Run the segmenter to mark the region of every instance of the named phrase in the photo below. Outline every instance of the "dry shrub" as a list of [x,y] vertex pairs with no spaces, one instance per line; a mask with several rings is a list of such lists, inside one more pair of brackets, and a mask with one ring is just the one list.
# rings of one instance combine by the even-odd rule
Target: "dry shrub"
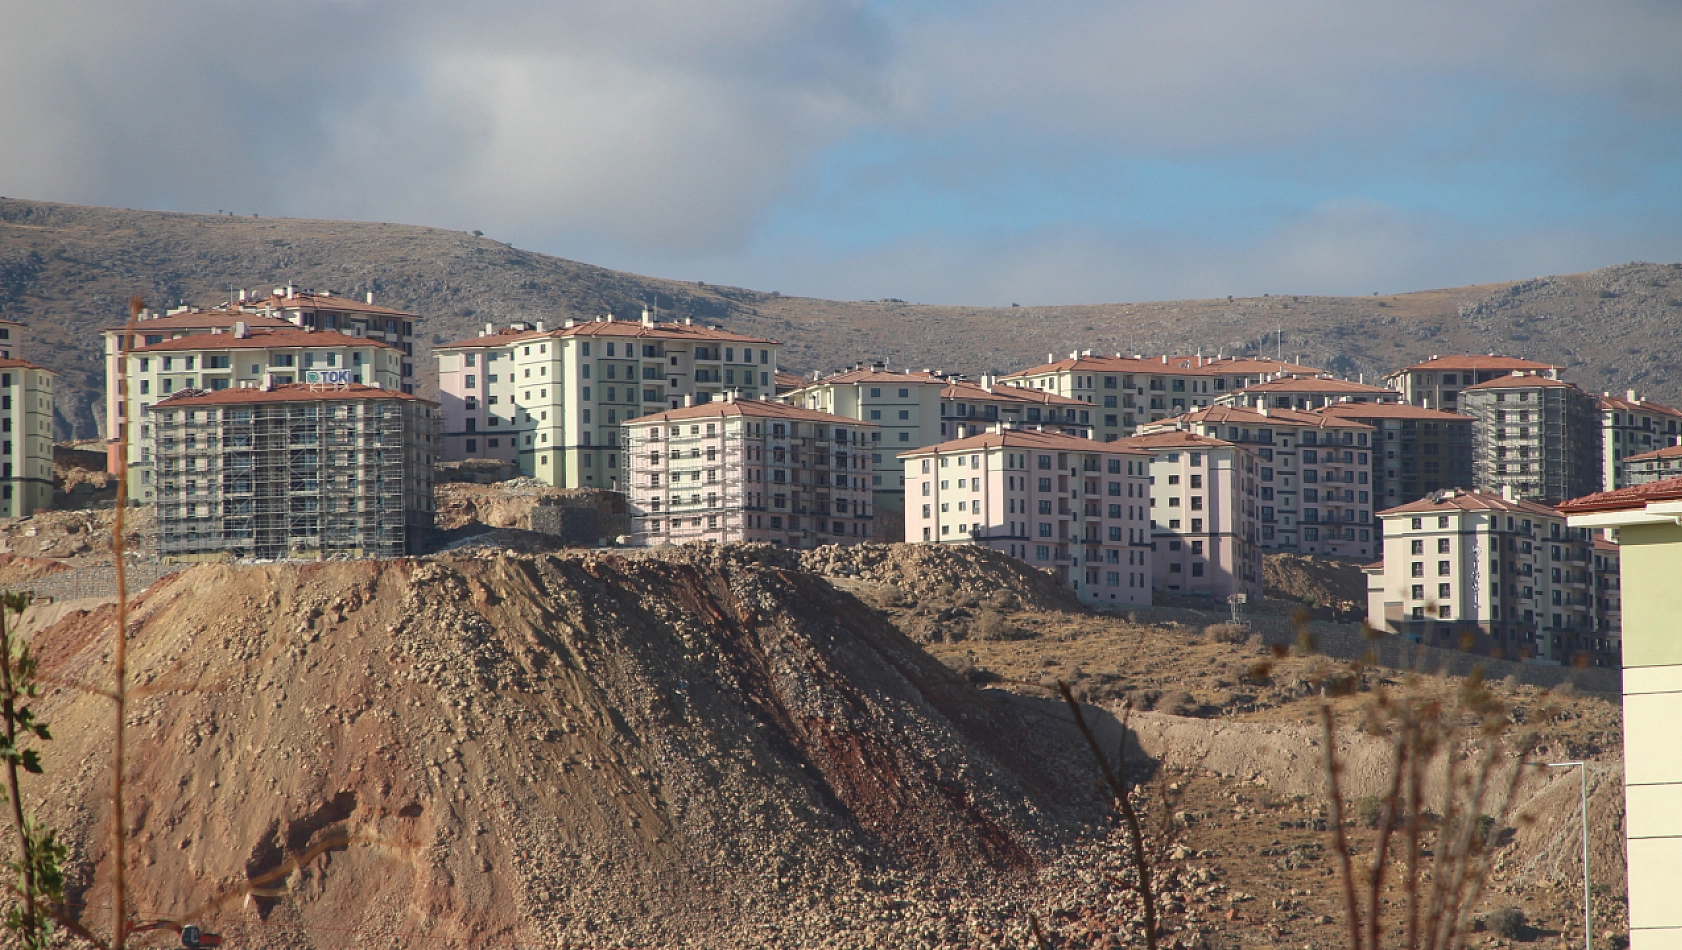
[[1206,626],[1203,631],[1205,642],[1241,645],[1247,642],[1251,635],[1250,629],[1246,625],[1231,623],[1219,623]]
[[971,624],[971,636],[978,640],[999,640],[1010,639],[1011,632],[1007,625],[1004,617],[999,611],[991,609],[983,609]]
[[987,605],[1000,611],[1017,609],[1020,605],[1020,601],[1014,592],[1002,589],[992,593],[986,600]]

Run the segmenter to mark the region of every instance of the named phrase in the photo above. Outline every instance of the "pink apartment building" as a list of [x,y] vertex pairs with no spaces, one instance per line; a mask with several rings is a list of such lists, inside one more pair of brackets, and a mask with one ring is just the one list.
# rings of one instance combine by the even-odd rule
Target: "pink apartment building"
[[722,401],[658,412],[624,425],[629,500],[633,521],[632,543],[641,546],[688,543],[762,542],[797,548],[868,542],[872,537],[872,433],[876,427],[869,423],[776,402],[738,399],[729,393]]
[[1058,433],[1006,429],[953,440],[901,454],[906,473],[905,536],[911,542],[982,544],[1048,571],[1075,589],[1084,602],[1096,605],[1148,605],[1151,601],[1151,557],[1149,533],[1149,497],[1150,453],[1118,443],[1102,443]]
[[1121,440],[1113,445],[1151,454],[1149,511],[1154,587],[1162,591],[1224,599],[1237,593],[1258,599],[1262,593],[1262,556],[1258,533],[1258,457],[1237,444],[1190,432],[1170,431]]

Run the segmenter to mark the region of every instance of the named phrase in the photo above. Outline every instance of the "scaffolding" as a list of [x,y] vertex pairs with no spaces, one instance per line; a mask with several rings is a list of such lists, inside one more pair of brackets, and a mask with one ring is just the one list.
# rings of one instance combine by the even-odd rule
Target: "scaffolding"
[[433,522],[431,460],[439,442],[441,419],[432,404],[380,390],[299,388],[291,392],[265,392],[258,396],[194,392],[151,406],[153,453],[157,467],[157,554],[166,561],[226,558],[291,559],[394,557],[417,552]]
[[1594,398],[1576,387],[1525,377],[1514,377],[1503,387],[1469,389],[1463,395],[1464,411],[1473,418],[1473,480],[1477,489],[1492,492],[1511,491],[1516,497],[1552,505],[1601,490],[1602,438],[1600,414]]

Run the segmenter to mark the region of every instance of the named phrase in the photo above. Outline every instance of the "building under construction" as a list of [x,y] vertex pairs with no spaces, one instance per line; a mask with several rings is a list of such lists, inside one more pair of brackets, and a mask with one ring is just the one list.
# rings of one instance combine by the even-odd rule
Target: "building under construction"
[[1601,490],[1602,436],[1600,412],[1595,397],[1573,385],[1539,374],[1512,374],[1465,387],[1460,394],[1461,411],[1472,417],[1474,487],[1478,490],[1553,505]]
[[151,444],[146,449],[155,462],[158,553],[166,561],[226,559],[316,559],[350,557],[394,557],[419,553],[434,522],[432,468],[441,438],[441,417],[436,403],[399,392],[360,385],[287,385],[256,388],[183,392],[146,409]]

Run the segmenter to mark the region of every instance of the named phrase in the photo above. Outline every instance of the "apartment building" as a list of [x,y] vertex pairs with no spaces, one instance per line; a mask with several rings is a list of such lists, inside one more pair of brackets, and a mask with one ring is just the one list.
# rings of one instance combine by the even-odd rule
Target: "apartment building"
[[1011,428],[1030,427],[1080,438],[1091,438],[1093,433],[1092,417],[1094,410],[1087,403],[1047,391],[1000,385],[994,377],[984,375],[979,383],[950,378],[940,392],[940,435],[943,441],[983,433],[1001,424]]
[[1629,936],[1631,950],[1658,950],[1675,947],[1682,924],[1682,902],[1676,899],[1677,870],[1682,860],[1682,744],[1682,638],[1676,635],[1676,619],[1682,612],[1682,492],[1682,479],[1669,479],[1578,498],[1559,506],[1574,528],[1614,532],[1619,542],[1622,605],[1621,650],[1623,702],[1622,714]]
[[771,401],[739,399],[729,392],[722,400],[649,414],[625,425],[627,493],[633,520],[632,544],[641,546],[690,543],[761,542],[808,550],[822,544],[857,544],[872,540],[872,424]]
[[1324,374],[1313,375],[1284,375],[1214,397],[1214,405],[1254,408],[1263,407],[1308,411],[1344,403],[1367,404],[1401,403],[1401,394],[1395,390],[1337,378]]
[[1283,361],[1254,358],[1156,357],[1094,356],[1088,351],[1054,363],[1049,353],[1045,364],[1001,378],[1004,384],[1051,392],[1093,406],[1094,438],[1107,442],[1133,434],[1137,427],[1209,405],[1222,395],[1256,385],[1278,374],[1314,375],[1319,371]]
[[[107,331],[107,387],[109,467],[115,471],[124,418],[141,419],[148,407],[175,393],[195,390],[216,391],[298,383],[367,385],[400,392],[402,353],[386,342],[335,331],[306,329],[283,321],[268,320],[254,329],[235,312],[222,311],[214,313],[196,312],[138,322],[134,343],[125,354],[126,378],[120,386],[115,376],[122,330]],[[130,498],[149,503],[154,497],[154,474],[149,451],[150,433],[143,418],[136,438],[127,441]]]
[[423,552],[434,518],[432,470],[440,444],[441,422],[437,404],[393,389],[353,385],[293,384],[260,387],[180,391],[147,407],[141,419],[151,432],[148,455],[154,460],[158,555],[165,561],[259,558],[314,559],[406,556]]
[[1462,411],[1473,419],[1474,487],[1482,491],[1499,493],[1509,490],[1518,497],[1551,505],[1600,490],[1603,461],[1601,416],[1595,396],[1550,376],[1531,374],[1499,376],[1463,389],[1461,396]]
[[0,359],[23,359],[24,355],[25,336],[27,332],[27,326],[18,322],[0,318]]
[[620,321],[610,316],[590,321],[565,320],[558,328],[540,322],[516,324],[499,331],[489,324],[478,337],[435,347],[445,423],[445,459],[494,458],[516,463],[523,473],[559,487],[626,488],[621,439],[623,424],[654,413],[717,401],[732,393],[747,401],[774,395],[778,343],[689,322],[658,322],[646,310],[641,321]]
[[1338,403],[1320,410],[1324,415],[1372,426],[1373,500],[1375,511],[1404,504],[1434,492],[1449,488],[1470,489],[1474,483],[1472,456],[1472,419],[1468,416],[1400,403]]
[[1593,575],[1595,588],[1594,595],[1597,599],[1596,619],[1597,629],[1603,630],[1607,636],[1618,638],[1621,646],[1622,620],[1621,548],[1618,543],[1603,536],[1607,532],[1590,530],[1594,534],[1592,554],[1594,560]]
[[1608,491],[1637,483],[1629,480],[1626,471],[1626,460],[1633,456],[1643,456],[1656,450],[1679,445],[1682,440],[1682,410],[1641,399],[1634,390],[1629,390],[1622,398],[1604,392],[1598,401],[1602,431],[1602,484]]
[[1114,443],[1106,444],[1061,433],[1000,427],[902,453],[910,488],[903,517],[905,537],[914,542],[984,545],[1048,571],[1073,588],[1085,603],[1097,605],[1148,605],[1151,601],[1151,555],[1149,501],[1151,453]]
[[414,342],[416,314],[375,304],[373,291],[365,292],[363,299],[336,294],[330,291],[300,291],[290,285],[275,289],[267,298],[250,298],[243,290],[236,301],[230,301],[225,307],[242,313],[278,319],[311,330],[332,331],[385,343],[400,355],[396,365],[400,381],[399,390],[413,395],[417,381],[414,360]]
[[57,373],[18,358],[0,357],[0,517],[23,517],[53,507],[53,452],[54,388]]
[[1624,458],[1622,462],[1625,487],[1644,485],[1652,482],[1682,477],[1682,446],[1673,446]]
[[1524,359],[1490,355],[1437,356],[1386,375],[1383,382],[1402,393],[1403,401],[1410,405],[1456,412],[1461,411],[1461,393],[1469,386],[1517,373],[1535,375],[1552,379],[1560,379],[1559,367]]
[[1262,594],[1262,550],[1259,543],[1259,458],[1240,445],[1191,432],[1172,430],[1121,440],[1113,444],[1151,453],[1149,523],[1153,586],[1159,591],[1224,600],[1235,595],[1258,599]]
[[1589,530],[1568,526],[1564,515],[1545,505],[1491,492],[1449,490],[1379,513],[1385,524],[1383,562],[1369,566],[1369,624],[1425,644],[1508,658],[1554,663],[1617,666],[1619,643],[1599,603],[1594,540]]
[[1213,406],[1141,427],[1141,434],[1185,431],[1243,446],[1258,458],[1258,542],[1263,549],[1364,559],[1376,551],[1371,457],[1375,430],[1362,422],[1321,414],[1284,409]]

